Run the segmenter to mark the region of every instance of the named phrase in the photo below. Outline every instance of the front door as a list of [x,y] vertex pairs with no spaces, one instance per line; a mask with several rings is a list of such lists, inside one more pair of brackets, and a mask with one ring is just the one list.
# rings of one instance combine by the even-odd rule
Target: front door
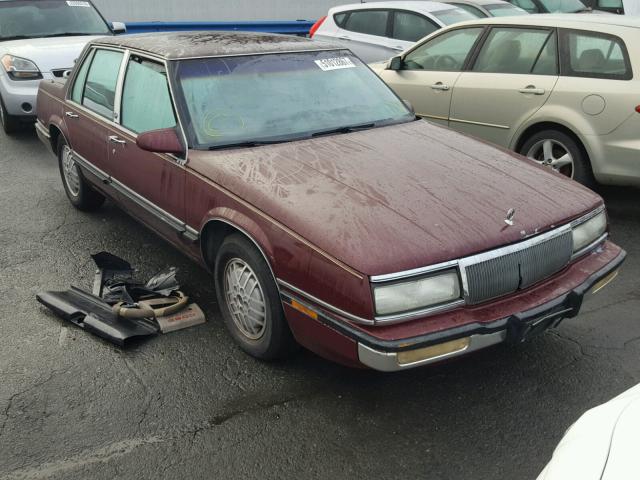
[[491,30],[470,71],[463,72],[458,80],[452,97],[450,119],[450,128],[476,136],[497,144],[508,147],[512,138],[520,125],[542,107],[548,99],[558,80],[557,36],[554,29],[548,29],[509,27],[496,27]]
[[431,39],[412,50],[405,55],[400,70],[385,70],[379,73],[383,80],[404,100],[410,102],[418,115],[424,118],[444,125],[448,125],[450,105],[453,91],[463,68],[483,30],[482,26],[453,30]]
[[137,135],[154,130],[168,128],[178,128],[164,64],[132,54],[127,64],[123,83],[119,125],[115,125],[109,130],[108,141],[109,162],[114,170],[114,184],[120,191],[125,207],[146,223],[170,239],[175,239],[177,234],[184,230],[184,202],[185,170],[181,164],[181,159],[165,154],[153,153],[140,149],[136,144]]

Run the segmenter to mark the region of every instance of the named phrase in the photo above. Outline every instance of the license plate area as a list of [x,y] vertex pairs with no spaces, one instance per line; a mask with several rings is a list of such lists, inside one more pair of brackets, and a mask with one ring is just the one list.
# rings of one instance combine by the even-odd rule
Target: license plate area
[[509,320],[508,327],[507,341],[518,344],[528,341],[548,329],[556,326],[565,318],[573,316],[575,312],[575,307],[569,307],[565,305],[560,305],[552,310],[545,312],[534,318],[524,319],[514,316]]

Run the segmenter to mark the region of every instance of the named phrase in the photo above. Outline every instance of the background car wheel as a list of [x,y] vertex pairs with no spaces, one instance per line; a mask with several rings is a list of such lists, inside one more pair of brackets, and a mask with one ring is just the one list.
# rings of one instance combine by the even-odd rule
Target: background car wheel
[[17,117],[10,115],[6,110],[4,102],[0,96],[0,123],[3,129],[6,134],[10,134],[14,133],[20,129],[20,123]]
[[268,265],[259,250],[244,236],[234,233],[225,239],[217,254],[214,271],[217,297],[224,320],[234,339],[245,352],[259,359],[268,360],[283,358],[291,354],[297,346],[284,316],[278,290]]
[[560,131],[554,130],[546,130],[537,133],[530,137],[522,146],[520,153],[542,165],[552,168],[560,173],[589,187],[594,187],[595,181],[589,160],[582,149],[572,137]]
[[105,202],[105,197],[93,189],[86,181],[83,177],[80,169],[75,162],[71,153],[71,150],[66,141],[61,135],[58,141],[57,151],[61,176],[64,188],[71,203],[77,208],[83,211],[93,211],[99,208]]

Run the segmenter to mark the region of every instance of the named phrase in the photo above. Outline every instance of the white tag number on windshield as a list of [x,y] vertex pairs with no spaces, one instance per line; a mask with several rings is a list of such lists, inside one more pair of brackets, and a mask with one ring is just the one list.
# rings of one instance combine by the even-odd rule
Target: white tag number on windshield
[[340,69],[350,68],[354,68],[357,66],[350,60],[352,59],[345,57],[340,58],[333,58],[316,60],[315,63],[324,71],[328,71]]
[[66,1],[67,5],[73,7],[86,7],[90,8],[90,6],[89,2],[85,1]]

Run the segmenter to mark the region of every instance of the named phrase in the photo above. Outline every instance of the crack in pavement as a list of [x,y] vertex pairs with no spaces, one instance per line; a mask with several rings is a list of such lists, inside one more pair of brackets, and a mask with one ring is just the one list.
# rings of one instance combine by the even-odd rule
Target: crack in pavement
[[0,480],[32,480],[45,479],[52,476],[75,470],[80,470],[97,463],[106,463],[110,461],[127,455],[142,447],[146,446],[162,444],[180,439],[184,437],[189,437],[192,444],[198,434],[223,425],[244,414],[256,413],[299,401],[312,396],[310,393],[304,395],[275,399],[269,402],[258,402],[243,408],[236,408],[220,414],[198,425],[163,433],[117,441],[95,449],[82,452],[69,458],[43,463],[36,467],[31,467],[15,470],[1,477]]

